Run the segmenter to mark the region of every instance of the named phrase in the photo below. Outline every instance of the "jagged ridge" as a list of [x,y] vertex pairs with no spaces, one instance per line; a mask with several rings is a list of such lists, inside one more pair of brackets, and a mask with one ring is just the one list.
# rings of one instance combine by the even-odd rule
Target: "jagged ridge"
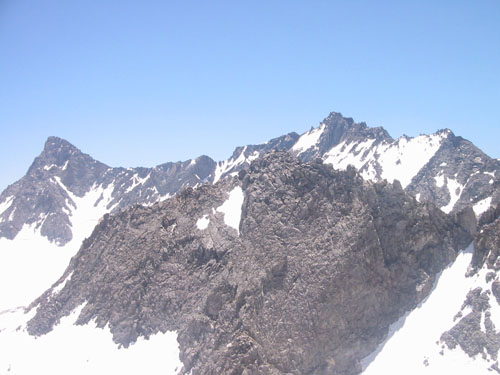
[[[264,374],[354,374],[360,371],[359,360],[372,351],[383,338],[389,325],[405,311],[412,308],[427,295],[438,272],[455,257],[456,250],[471,241],[467,221],[475,218],[471,210],[457,217],[447,216],[431,205],[420,204],[404,192],[399,184],[365,182],[353,168],[339,172],[319,162],[303,164],[285,153],[271,153],[253,162],[248,170],[240,172],[237,178],[186,190],[174,198],[150,207],[137,206],[103,219],[72,261],[65,273],[55,285],[66,282],[60,292],[48,291],[32,305],[38,305],[37,316],[28,324],[31,334],[45,334],[63,316],[86,302],[78,321],[81,325],[94,319],[100,327],[108,325],[117,342],[127,345],[138,337],[171,330],[178,330],[184,372],[238,374],[245,373]],[[224,217],[217,209],[237,185],[245,194],[239,232],[224,224]],[[206,216],[210,220],[206,229],[197,228],[197,220]]]

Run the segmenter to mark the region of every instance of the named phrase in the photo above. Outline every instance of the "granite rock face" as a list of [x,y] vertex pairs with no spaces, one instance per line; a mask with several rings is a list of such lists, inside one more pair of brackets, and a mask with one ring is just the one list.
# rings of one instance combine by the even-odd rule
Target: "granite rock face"
[[[216,184],[186,189],[171,199],[147,207],[138,205],[103,218],[75,256],[62,277],[31,306],[38,306],[36,315],[29,323],[29,333],[39,335],[49,332],[58,321],[81,304],[85,304],[77,323],[84,324],[93,320],[101,327],[108,325],[116,342],[127,346],[139,337],[169,330],[177,331],[184,368],[181,373],[206,374],[355,374],[360,372],[360,360],[375,349],[387,333],[388,326],[406,311],[415,307],[430,291],[436,276],[472,239],[473,232],[470,213],[448,216],[431,204],[419,203],[404,192],[400,184],[366,182],[353,168],[337,172],[320,160],[304,163],[284,152],[271,152],[253,162],[234,177],[224,179]],[[238,230],[226,225],[226,215],[219,209],[235,189],[242,189],[244,196]],[[208,224],[199,226],[202,217]],[[58,293],[55,288],[65,283]]]

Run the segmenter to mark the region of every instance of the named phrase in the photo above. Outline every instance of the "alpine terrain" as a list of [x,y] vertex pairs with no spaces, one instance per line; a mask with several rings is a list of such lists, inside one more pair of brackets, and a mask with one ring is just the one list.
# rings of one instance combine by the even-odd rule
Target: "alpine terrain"
[[61,138],[50,137],[24,177],[0,193],[0,374],[64,373],[233,374],[307,375],[402,374],[500,374],[500,160],[489,157],[470,142],[445,129],[430,135],[394,139],[381,127],[373,128],[333,112],[316,127],[301,135],[292,132],[259,145],[238,146],[229,159],[217,162],[207,156],[148,168],[114,168],[101,163]]

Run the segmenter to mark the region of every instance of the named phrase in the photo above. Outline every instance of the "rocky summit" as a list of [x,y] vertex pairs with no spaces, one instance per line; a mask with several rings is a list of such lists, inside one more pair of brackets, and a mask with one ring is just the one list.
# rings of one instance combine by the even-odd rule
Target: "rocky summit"
[[[413,308],[428,295],[437,275],[472,239],[470,220],[475,220],[471,209],[459,215],[448,216],[432,205],[418,202],[403,191],[400,184],[366,182],[353,167],[340,172],[318,160],[305,164],[284,152],[274,152],[252,162],[249,169],[219,183],[186,190],[169,200],[147,207],[137,205],[115,215],[106,215],[80,249],[59,281],[34,303],[38,311],[27,327],[32,335],[46,334],[63,317],[83,304],[77,325],[95,321],[99,327],[109,327],[116,342],[126,347],[140,337],[173,330],[178,332],[184,374],[355,374],[361,371],[360,360],[371,352],[386,337],[388,326],[404,312]],[[220,208],[232,201],[239,190],[243,198],[233,203],[232,212]],[[238,217],[236,226],[227,225],[230,214]],[[62,290],[54,291],[63,282]]]

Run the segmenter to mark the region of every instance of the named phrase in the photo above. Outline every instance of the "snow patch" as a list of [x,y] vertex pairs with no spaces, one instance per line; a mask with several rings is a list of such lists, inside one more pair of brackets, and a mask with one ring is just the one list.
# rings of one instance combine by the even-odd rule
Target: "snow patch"
[[317,128],[315,128],[303,134],[297,141],[292,148],[292,150],[298,152],[297,156],[313,147],[317,149],[317,144],[320,138],[326,127],[326,124],[322,124]]
[[456,203],[459,199],[463,190],[464,186],[460,184],[457,180],[451,178],[447,178],[447,187],[449,192],[450,198],[450,199],[449,203],[445,206],[441,207],[441,210],[446,213],[450,213],[455,205]]
[[0,215],[1,215],[12,205],[14,198],[14,196],[10,196],[6,198],[4,202],[0,203]]
[[164,201],[170,198],[172,196],[170,195],[172,194],[168,193],[162,196],[160,195],[159,199],[157,200],[160,202]]
[[196,225],[199,230],[204,230],[208,227],[210,220],[208,216],[209,215],[204,215],[204,216],[197,220],[197,221]]
[[436,184],[437,187],[439,188],[444,186],[445,184],[445,179],[444,175],[440,173],[440,174],[434,177]]
[[385,179],[393,183],[395,179],[399,180],[404,189],[410,184],[412,179],[429,161],[435,154],[448,134],[442,133],[441,134],[425,135],[413,138],[409,138],[404,136],[393,142],[389,143],[384,141],[374,145],[375,139],[371,139],[361,142],[353,142],[347,143],[344,141],[335,146],[324,155],[324,162],[330,164],[336,169],[346,169],[348,165],[352,165],[360,171],[363,178],[368,180],[377,181],[381,179]]
[[491,196],[480,201],[473,206],[473,209],[477,217],[478,217],[486,211],[490,207],[492,198]]
[[53,168],[57,168],[57,165],[53,164],[49,165],[47,167],[47,165],[43,167],[44,170],[49,171]]
[[254,151],[251,155],[247,157],[247,161],[250,162],[258,158],[259,157],[259,153],[258,151]]
[[52,295],[55,295],[59,293],[64,287],[69,280],[71,280],[71,278],[73,274],[73,272],[71,272],[65,279],[54,287],[52,289]]
[[244,200],[244,194],[240,186],[236,186],[229,194],[229,198],[220,206],[216,210],[224,214],[224,220],[225,224],[237,230],[239,235],[239,226],[241,218],[242,207]]
[[409,185],[412,179],[429,161],[433,157],[440,147],[443,140],[449,135],[445,134],[435,134],[431,135],[423,135],[413,138],[401,137],[380,154],[379,162],[382,168],[382,172],[381,177],[391,182],[396,179],[400,181],[403,188]]
[[249,162],[255,159],[255,152],[248,157],[244,156],[248,146],[245,146],[236,159],[231,158],[222,162],[218,162],[216,168],[214,172],[214,179],[213,184],[217,183],[223,175],[235,167],[245,163],[245,162]]
[[8,221],[12,221],[14,217],[14,215],[16,211],[17,207],[14,207],[14,208],[11,212],[8,218]]
[[139,177],[137,174],[134,174],[132,178],[132,185],[127,188],[125,192],[126,193],[128,193],[135,189],[138,185],[143,185],[147,182],[150,177],[150,174],[149,174],[144,178]]
[[331,165],[336,169],[345,170],[349,164],[360,170],[366,162],[374,159],[376,150],[373,146],[375,139],[370,139],[363,142],[355,143],[356,142],[347,143],[344,141],[340,143],[328,151],[324,156],[325,157],[324,162]]

